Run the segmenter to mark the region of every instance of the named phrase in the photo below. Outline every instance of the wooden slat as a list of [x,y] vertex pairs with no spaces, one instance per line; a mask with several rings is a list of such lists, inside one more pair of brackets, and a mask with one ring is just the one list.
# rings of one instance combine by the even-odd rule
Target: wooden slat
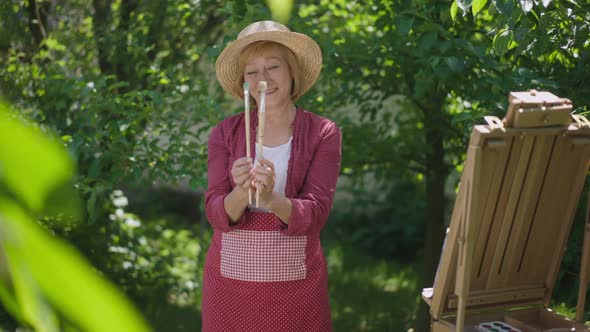
[[[508,304],[513,307],[522,303],[533,303],[540,304],[545,295],[546,291],[545,287],[540,287],[536,288],[518,288],[502,289],[490,291],[472,291],[467,300],[467,304],[470,306],[486,306],[490,304]],[[457,307],[458,299],[454,296],[450,296],[448,299],[448,307],[452,309]]]
[[505,186],[500,194],[498,209],[494,226],[490,240],[493,245],[486,254],[485,260],[491,265],[488,273],[489,277],[486,283],[486,288],[504,288],[500,278],[506,253],[506,249],[512,230],[515,211],[521,194],[521,190],[525,177],[533,141],[532,136],[525,136],[515,137],[510,157],[510,161],[505,174],[506,181]]
[[474,254],[474,250],[479,231],[480,219],[480,215],[479,211],[481,202],[481,192],[483,192],[481,185],[482,163],[482,146],[470,146],[468,153],[473,155],[473,162],[467,170],[467,191],[465,215],[461,223],[459,235],[459,254],[457,268],[457,274],[455,286],[455,293],[458,297],[457,314],[457,332],[463,332],[467,304],[467,300],[470,290],[470,285]]
[[553,150],[555,138],[548,136],[542,136],[534,138],[533,149],[527,167],[526,177],[513,222],[514,227],[507,245],[506,256],[504,263],[504,270],[500,279],[500,284],[506,287],[513,287],[537,285],[541,282],[536,282],[531,276],[521,271],[523,253],[526,246],[532,225],[534,215],[539,203],[540,191],[543,186],[551,154]]
[[[451,284],[454,280],[456,265],[458,229],[462,218],[464,218],[464,212],[465,200],[467,188],[466,174],[462,174],[461,180],[457,197],[455,201],[448,232],[446,236],[438,268],[433,285],[434,292],[432,296],[430,311],[431,315],[434,319],[439,319],[445,308],[446,298],[451,287]],[[468,155],[464,164],[464,168],[468,166],[472,161],[472,156]]]
[[[572,124],[568,127],[560,126],[547,127],[533,128],[507,128],[503,131],[490,131],[488,126],[482,125],[477,125],[474,127],[474,131],[477,131],[482,134],[481,139],[495,138],[496,137],[500,138],[519,137],[523,135],[530,136],[556,136],[561,135],[567,132],[580,130],[577,126]],[[478,142],[471,142],[474,144],[478,144]]]
[[472,273],[471,290],[476,291],[484,288],[487,280],[488,274],[484,267],[489,266],[484,263],[483,255],[489,246],[489,237],[497,207],[498,197],[498,193],[504,181],[504,175],[507,158],[510,152],[513,139],[509,138],[502,141],[506,142],[501,146],[491,148],[487,143],[483,149],[481,166],[483,174],[479,191],[482,193],[479,195],[480,201],[480,222],[479,233],[475,244],[474,261],[474,273]]
[[[466,200],[468,184],[468,173],[463,173],[461,179],[459,186],[459,191],[454,206],[448,232],[446,236],[439,265],[433,285],[434,292],[432,298],[430,313],[437,320],[446,309],[446,299],[450,292],[452,286],[455,282],[458,247],[458,235],[462,221],[465,216]],[[481,146],[483,143],[481,139],[481,133],[473,129],[470,141],[470,146]],[[468,152],[464,165],[464,169],[470,169],[474,159],[474,155]]]
[[[577,205],[577,198],[572,196],[573,192],[578,191],[574,196],[579,195],[579,191],[574,186],[576,182],[584,183],[577,174],[580,170],[580,163],[582,159],[587,160],[588,156],[587,152],[581,155],[579,149],[572,153],[570,139],[566,136],[558,136],[555,145],[541,194],[539,198],[539,203],[533,219],[528,241],[524,250],[523,260],[521,266],[521,272],[532,278],[538,277],[537,281],[546,285],[548,275],[559,269],[558,257],[561,257],[567,236],[574,216],[565,208],[571,204]],[[570,202],[575,199],[574,203]]]
[[588,163],[590,156],[590,144],[586,143],[585,144],[573,143],[574,136],[569,136],[570,142],[567,158],[572,161],[572,173],[568,173],[572,180],[570,184],[570,191],[566,193],[567,198],[564,212],[561,216],[562,220],[562,230],[557,238],[557,248],[562,249],[553,251],[553,256],[546,282],[548,289],[545,300],[545,306],[548,307],[559,269],[565,252],[566,244],[573,221],[582,189],[584,184],[584,180],[588,171]]

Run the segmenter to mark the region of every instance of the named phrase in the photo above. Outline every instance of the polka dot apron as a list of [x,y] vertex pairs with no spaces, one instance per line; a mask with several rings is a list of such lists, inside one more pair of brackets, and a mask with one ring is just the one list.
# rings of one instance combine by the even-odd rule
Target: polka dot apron
[[328,332],[332,331],[329,303],[327,269],[318,234],[310,234],[306,236],[287,236],[282,234],[280,220],[272,213],[247,210],[245,220],[228,233],[215,230],[206,260],[203,280],[202,325],[202,332]]

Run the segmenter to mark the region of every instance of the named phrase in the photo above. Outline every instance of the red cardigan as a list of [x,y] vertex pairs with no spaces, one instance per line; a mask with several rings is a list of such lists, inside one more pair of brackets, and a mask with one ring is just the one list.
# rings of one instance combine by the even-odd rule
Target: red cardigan
[[[285,195],[292,203],[291,215],[286,226],[277,216],[277,228],[287,235],[305,235],[320,231],[326,223],[332,204],[340,168],[341,156],[341,132],[334,122],[328,119],[298,108],[293,124],[293,133],[292,148],[288,168]],[[223,231],[232,231],[245,217],[245,212],[235,224],[230,225],[230,220],[224,208],[224,199],[231,191],[235,184],[230,174],[231,166],[236,159],[246,156],[244,112],[225,119],[212,129],[208,143],[208,188],[205,195],[206,215],[213,229]],[[255,135],[258,122],[257,111],[253,110],[251,114],[251,156],[255,155]]]

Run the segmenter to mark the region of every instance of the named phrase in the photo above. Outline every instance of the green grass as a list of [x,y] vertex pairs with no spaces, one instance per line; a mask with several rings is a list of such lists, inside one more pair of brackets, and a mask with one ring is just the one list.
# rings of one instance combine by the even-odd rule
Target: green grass
[[[407,331],[413,320],[417,306],[419,293],[416,286],[417,274],[413,266],[401,266],[395,263],[373,258],[352,247],[332,242],[324,245],[328,263],[330,290],[330,297],[334,327],[334,331]],[[168,332],[181,331],[199,331],[201,323],[200,318],[200,287],[195,298],[196,305],[179,307],[167,301],[158,301],[155,297],[153,303],[142,303],[140,307],[156,331]],[[0,315],[0,331],[5,330],[15,330],[4,316],[4,323]],[[202,243],[203,253],[200,258],[200,271],[196,271],[200,285],[203,259],[208,243]]]
[[410,328],[415,316],[419,301],[419,293],[417,285],[418,275],[414,266],[402,266],[394,262],[376,259],[364,254],[355,248],[338,244],[332,242],[325,245],[325,252],[328,262],[331,307],[335,331],[406,331]]

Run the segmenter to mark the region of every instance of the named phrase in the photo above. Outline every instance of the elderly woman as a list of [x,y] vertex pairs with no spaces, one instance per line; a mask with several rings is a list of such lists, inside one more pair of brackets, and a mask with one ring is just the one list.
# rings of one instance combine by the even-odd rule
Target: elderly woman
[[[315,83],[321,70],[321,50],[315,41],[305,35],[293,32],[281,24],[270,21],[260,21],[247,26],[221,53],[216,63],[216,74],[224,90],[240,99],[244,99],[243,86],[250,86],[251,104],[260,105],[260,95],[256,88],[260,81],[266,81],[263,158],[252,160],[246,156],[246,130],[244,113],[232,116],[220,122],[211,132],[208,145],[208,189],[206,193],[206,213],[214,232],[207,256],[203,280],[202,322],[204,332],[217,331],[279,331],[283,332],[332,331],[326,262],[320,242],[320,233],[329,215],[339,173],[341,156],[341,134],[334,122],[296,106],[294,102]],[[250,110],[250,137],[254,137],[258,126],[257,109]],[[249,202],[248,190],[259,191],[259,209]],[[252,143],[249,148],[254,156],[257,147]]]

